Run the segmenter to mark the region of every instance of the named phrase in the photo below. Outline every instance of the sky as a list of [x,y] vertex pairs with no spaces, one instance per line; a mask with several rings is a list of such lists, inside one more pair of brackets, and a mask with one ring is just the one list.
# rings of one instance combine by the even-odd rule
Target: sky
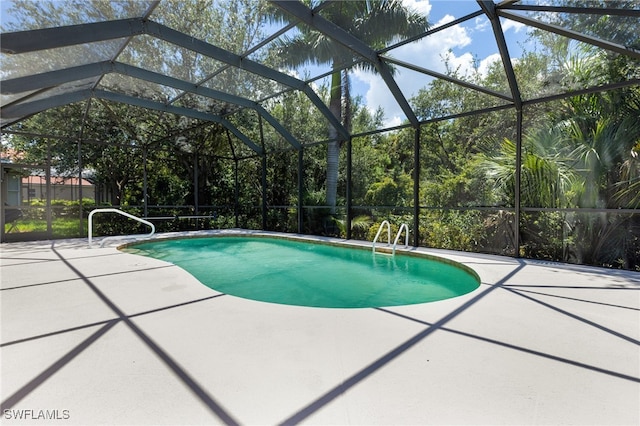
[[[448,55],[450,64],[459,67],[461,72],[472,69],[474,59],[478,61],[479,69],[483,73],[491,62],[501,59],[490,22],[485,16],[481,16],[433,35],[388,53],[393,58],[413,63],[425,68],[444,73],[445,69],[444,57]],[[379,76],[361,71],[357,71],[352,74],[352,94],[362,96],[367,106],[372,112],[381,106],[385,113],[385,127],[401,124],[406,118]],[[474,0],[404,0],[405,5],[428,16],[432,28],[479,10],[478,3]],[[502,24],[511,58],[516,59],[522,54],[520,46],[527,40],[526,28],[517,22],[505,20]],[[415,95],[430,79],[415,72],[397,68],[395,78],[407,100]]]

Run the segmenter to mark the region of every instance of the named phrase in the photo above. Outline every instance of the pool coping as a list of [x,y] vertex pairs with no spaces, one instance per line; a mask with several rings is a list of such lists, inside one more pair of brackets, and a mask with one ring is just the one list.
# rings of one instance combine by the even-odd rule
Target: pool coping
[[[358,240],[350,240],[333,237],[298,234],[292,234],[264,231],[257,231],[238,229],[231,230],[203,231],[186,235],[182,233],[172,233],[158,234],[157,237],[143,238],[136,241],[124,243],[117,246],[118,250],[134,247],[135,245],[147,242],[191,238],[239,237],[240,238],[249,236],[259,238],[267,238],[299,241],[341,247],[347,247],[360,250],[373,251],[372,243],[368,241]],[[398,246],[394,251],[392,243],[383,243],[376,247],[376,253],[387,255],[394,255],[394,252],[399,255],[418,257],[439,261],[463,270],[473,276],[480,285],[481,279],[477,272],[472,268],[464,264],[441,255],[430,253],[422,247],[402,246]]]
[[[481,280],[477,272],[468,266],[447,258],[413,250],[406,246],[401,250],[392,248],[390,242],[374,251],[372,245],[362,241],[350,245],[347,240],[327,237],[321,238],[309,238],[305,236],[257,232],[251,233],[235,232],[231,234],[222,232],[210,233],[182,236],[167,236],[151,240],[147,239],[136,242],[131,242],[118,246],[118,250],[159,259],[180,265],[180,262],[175,262],[169,257],[164,256],[158,257],[151,255],[143,248],[139,253],[136,249],[137,245],[168,241],[182,241],[192,239],[208,240],[223,239],[239,240],[244,239],[279,241],[288,241],[314,245],[325,246],[367,253],[367,261],[373,256],[382,256],[388,259],[407,257],[406,258],[422,259],[449,266],[460,271],[473,282],[473,288],[462,292],[458,289],[459,285],[465,285],[457,281],[452,282],[449,277],[443,276],[438,283],[451,291],[440,298],[435,298],[433,293],[424,293],[421,289],[419,294],[424,298],[420,301],[404,299],[402,304],[394,297],[382,296],[379,300],[377,295],[372,298],[380,302],[371,304],[371,298],[367,298],[367,305],[362,305],[360,293],[356,299],[348,297],[351,302],[333,305],[334,302],[319,302],[313,297],[306,299],[307,303],[301,303],[285,297],[286,302],[269,296],[255,297],[243,291],[229,293],[241,297],[245,297],[252,300],[309,307],[318,307],[344,309],[402,306],[410,304],[430,303],[459,296],[476,290],[481,285]],[[353,284],[342,277],[335,277],[344,284]],[[214,285],[210,284],[202,283],[218,291],[224,291]],[[338,293],[345,287],[340,286],[335,289]],[[435,288],[421,285],[420,289]],[[421,280],[423,284],[427,282],[428,276]],[[324,286],[328,283],[323,279],[320,285]],[[279,291],[283,291],[281,286],[277,286]],[[165,246],[164,253],[170,249]],[[291,290],[295,286],[286,288]],[[241,290],[248,288],[244,286]]]

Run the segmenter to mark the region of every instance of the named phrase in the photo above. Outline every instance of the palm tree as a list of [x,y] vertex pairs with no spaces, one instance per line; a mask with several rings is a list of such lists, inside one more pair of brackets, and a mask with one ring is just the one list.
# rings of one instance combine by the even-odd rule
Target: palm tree
[[[580,186],[580,182],[576,173],[571,167],[570,160],[557,150],[562,144],[562,131],[557,128],[544,128],[525,136],[523,143],[522,163],[520,172],[521,176],[521,186],[520,190],[521,204],[528,207],[535,207],[558,208],[569,207],[571,200],[569,195],[573,189]],[[505,200],[515,200],[516,150],[515,142],[505,138],[498,153],[485,155],[482,163],[482,167],[488,176],[495,184],[497,190],[504,194]]]
[[[337,1],[322,9],[322,16],[345,30],[368,45],[374,50],[383,48],[390,42],[422,33],[428,29],[428,23],[425,17],[405,7],[400,0],[388,0],[366,1]],[[343,122],[348,131],[349,115],[349,107],[343,109],[343,101],[348,102],[348,69],[342,69],[347,65],[359,59],[350,51],[330,37],[301,24],[295,37],[283,37],[277,47],[278,56],[287,66],[296,67],[305,64],[320,64],[331,63],[332,69],[329,109],[339,121]],[[327,155],[327,168],[326,201],[330,208],[331,215],[335,214],[337,191],[339,153],[343,141],[339,140],[337,130],[330,124],[328,128],[329,141]],[[356,66],[367,70],[374,71],[372,64],[360,61]],[[314,7],[313,0],[309,6]],[[281,15],[274,19],[282,19]]]
[[[520,203],[522,207],[551,208],[564,208],[572,206],[573,195],[582,182],[577,172],[571,168],[572,161],[565,154],[563,147],[567,138],[562,125],[542,128],[527,134],[523,140],[520,172]],[[566,225],[562,216],[554,212],[530,212],[523,215],[523,220],[516,225],[521,237],[521,246],[516,249],[526,256],[559,260],[563,254],[561,235]],[[505,138],[497,152],[483,155],[481,166],[487,177],[494,182],[496,193],[503,195],[498,198],[513,203],[516,199],[516,143]],[[502,212],[495,215],[495,223],[503,223]]]

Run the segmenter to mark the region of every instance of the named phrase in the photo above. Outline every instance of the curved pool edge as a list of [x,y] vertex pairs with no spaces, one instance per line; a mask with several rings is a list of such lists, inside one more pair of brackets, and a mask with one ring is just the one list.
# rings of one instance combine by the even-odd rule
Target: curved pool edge
[[[157,241],[176,240],[190,238],[234,237],[246,237],[279,239],[306,242],[341,247],[346,247],[361,250],[372,250],[372,242],[363,240],[350,240],[333,237],[278,232],[272,231],[251,230],[235,228],[234,229],[175,232],[156,234],[149,238],[143,238],[116,246],[116,250],[121,251],[126,248],[132,248],[139,244]],[[440,255],[430,253],[426,250],[436,250],[425,247],[397,247],[395,251],[396,255],[418,257],[444,263],[462,270],[470,275],[477,281],[478,287],[467,294],[472,294],[481,289],[482,279],[476,270],[462,262]],[[392,253],[392,247],[388,245],[376,247],[377,251],[383,252],[387,255]],[[462,255],[476,255],[476,253],[458,252],[451,252]]]

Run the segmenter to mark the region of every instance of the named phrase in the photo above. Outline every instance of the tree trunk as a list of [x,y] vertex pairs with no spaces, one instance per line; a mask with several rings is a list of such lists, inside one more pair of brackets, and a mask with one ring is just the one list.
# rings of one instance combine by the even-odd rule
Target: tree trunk
[[120,206],[121,204],[121,197],[122,193],[119,182],[115,179],[110,179],[109,186],[110,197],[110,201],[113,206]]
[[[330,208],[330,214],[334,215],[336,212],[337,192],[338,170],[340,147],[340,143],[337,130],[330,124],[328,130],[330,141],[328,145],[327,156],[327,166],[326,201]],[[330,103],[329,107],[331,111],[340,122],[341,120],[341,73],[338,71],[332,75],[332,85],[330,95]]]

